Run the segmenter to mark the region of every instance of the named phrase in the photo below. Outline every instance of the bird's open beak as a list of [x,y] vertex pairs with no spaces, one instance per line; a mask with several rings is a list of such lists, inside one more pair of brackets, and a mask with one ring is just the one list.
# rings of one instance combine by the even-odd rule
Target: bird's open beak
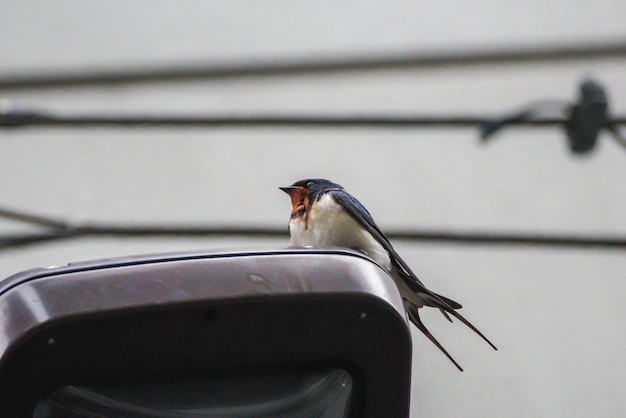
[[290,195],[293,190],[297,189],[297,187],[293,186],[287,186],[283,187],[279,187],[279,189]]

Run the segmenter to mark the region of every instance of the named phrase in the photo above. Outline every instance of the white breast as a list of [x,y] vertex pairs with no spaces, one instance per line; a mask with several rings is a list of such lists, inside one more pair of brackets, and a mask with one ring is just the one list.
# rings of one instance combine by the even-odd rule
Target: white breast
[[307,246],[318,247],[338,246],[361,250],[389,271],[391,267],[389,255],[382,245],[377,241],[352,217],[344,209],[329,193],[323,195],[314,205],[309,214],[307,222],[301,219],[294,219],[290,220],[291,245],[303,247]]

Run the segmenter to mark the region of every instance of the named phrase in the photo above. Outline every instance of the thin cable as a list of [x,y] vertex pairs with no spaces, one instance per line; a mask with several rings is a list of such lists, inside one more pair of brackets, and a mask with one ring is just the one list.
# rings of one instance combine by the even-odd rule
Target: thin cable
[[216,64],[114,70],[70,71],[63,73],[19,74],[0,77],[0,89],[6,91],[11,89],[54,88],[71,86],[104,85],[127,83],[162,82],[178,82],[196,80],[217,80],[247,77],[264,77],[302,75],[360,71],[370,71],[409,68],[416,69],[486,65],[516,64],[532,62],[585,61],[592,59],[626,58],[626,40],[582,45],[560,45],[549,47],[506,48],[478,51],[463,51],[440,53],[417,53],[409,52],[374,56],[326,57],[278,61],[261,60]]
[[[288,238],[287,227],[239,226],[173,225],[122,225],[98,223],[75,224],[56,220],[56,225],[45,228],[40,232],[0,236],[0,251],[41,243],[88,237],[128,237],[141,238],[158,236],[163,237],[264,238]],[[626,236],[608,236],[573,234],[558,235],[439,230],[403,230],[386,230],[386,234],[390,239],[420,242],[463,244],[468,245],[495,245],[535,246],[575,248],[626,249]],[[34,224],[39,224],[38,220],[48,218],[35,215],[24,215],[18,220],[28,222],[27,218],[32,218]],[[0,217],[8,213],[13,220],[18,211],[0,209]]]
[[54,219],[50,217],[33,214],[26,213],[22,211],[18,211],[5,208],[0,208],[0,217],[3,218],[17,221],[46,227],[61,228],[65,228],[68,224],[62,220]]
[[[55,115],[50,112],[20,112],[0,113],[0,128],[10,129],[25,128],[81,128],[104,127],[139,127],[143,128],[154,127],[166,127],[175,128],[192,127],[215,128],[277,127],[326,128],[348,128],[353,127],[386,128],[443,127],[450,128],[476,128],[492,122],[496,118],[465,115],[441,116],[387,116],[383,115],[343,116],[289,115],[267,116],[167,116],[129,115],[125,116],[105,115]],[[534,127],[562,125],[568,121],[564,118],[549,117],[536,119],[520,119],[507,121],[507,125]],[[620,116],[607,121],[612,125],[626,125],[626,116]]]

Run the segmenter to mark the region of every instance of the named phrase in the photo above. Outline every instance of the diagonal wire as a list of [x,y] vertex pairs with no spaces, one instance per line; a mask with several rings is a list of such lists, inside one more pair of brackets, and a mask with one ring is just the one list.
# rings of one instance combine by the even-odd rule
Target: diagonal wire
[[22,222],[41,226],[45,227],[62,228],[67,228],[67,223],[62,220],[56,219],[49,217],[22,212],[0,207],[0,217],[3,218]]

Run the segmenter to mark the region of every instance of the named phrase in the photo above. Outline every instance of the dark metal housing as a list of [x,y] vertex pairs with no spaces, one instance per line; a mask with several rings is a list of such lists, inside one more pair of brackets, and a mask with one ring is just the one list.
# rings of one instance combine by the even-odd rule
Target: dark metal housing
[[279,250],[175,254],[112,259],[23,272],[0,282],[0,409],[2,416],[35,418],[99,416],[150,417],[336,417],[408,417],[411,365],[411,339],[399,293],[387,273],[365,256],[346,250],[283,249]]

